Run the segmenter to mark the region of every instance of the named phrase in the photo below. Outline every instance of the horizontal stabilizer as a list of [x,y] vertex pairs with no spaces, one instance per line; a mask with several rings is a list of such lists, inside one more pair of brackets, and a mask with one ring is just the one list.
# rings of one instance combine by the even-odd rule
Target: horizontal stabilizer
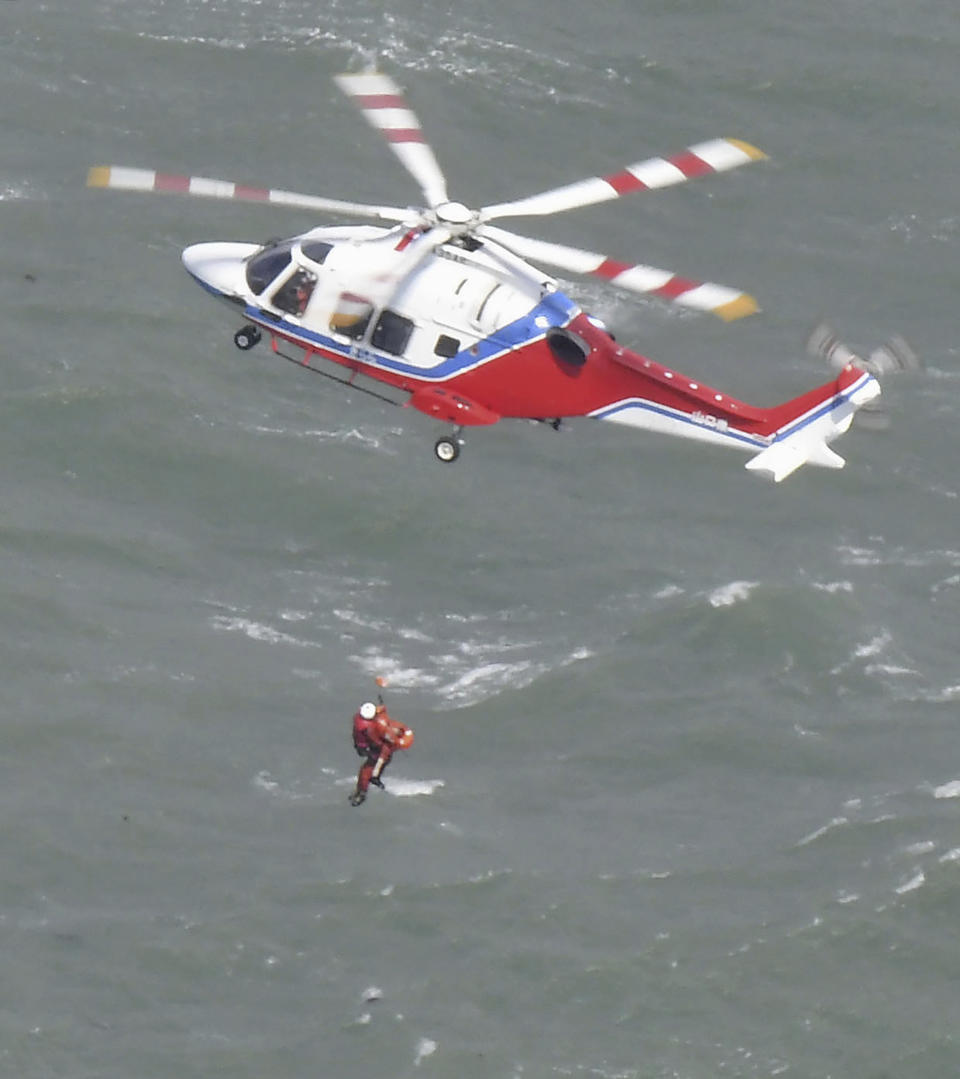
[[837,469],[842,468],[845,463],[844,459],[822,442],[817,442],[810,446],[787,439],[780,442],[775,443],[748,461],[745,467],[778,483],[791,474],[803,464],[810,463]]
[[789,421],[779,428],[772,443],[747,462],[746,469],[779,483],[805,463],[838,470],[844,466],[844,460],[828,444],[848,430],[856,411],[878,398],[881,392],[879,384],[872,376],[848,365],[842,372],[834,387],[834,394],[818,402],[810,401],[810,395],[797,400],[811,405],[802,414],[790,417]]

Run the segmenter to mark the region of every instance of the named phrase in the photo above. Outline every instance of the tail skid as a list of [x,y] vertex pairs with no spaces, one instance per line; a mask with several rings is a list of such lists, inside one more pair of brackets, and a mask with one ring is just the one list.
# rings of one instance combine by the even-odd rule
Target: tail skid
[[844,466],[844,461],[828,444],[848,430],[857,411],[880,396],[880,385],[872,375],[852,364],[842,369],[836,380],[771,410],[772,417],[777,424],[770,445],[749,460],[745,466],[748,470],[778,483],[805,464],[838,469]]

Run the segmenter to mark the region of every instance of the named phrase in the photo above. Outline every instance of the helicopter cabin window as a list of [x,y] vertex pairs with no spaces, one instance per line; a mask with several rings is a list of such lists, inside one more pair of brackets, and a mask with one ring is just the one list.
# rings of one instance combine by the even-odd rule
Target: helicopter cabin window
[[378,320],[373,332],[371,339],[372,346],[395,355],[401,355],[406,348],[413,330],[414,324],[411,320],[389,309],[385,309]]
[[253,293],[259,296],[289,265],[292,258],[291,251],[292,241],[285,241],[267,245],[248,259],[246,267],[246,275],[247,283]]
[[362,338],[373,314],[373,305],[364,298],[348,292],[344,292],[340,295],[330,320],[330,329],[355,340]]
[[314,240],[301,242],[301,249],[304,255],[313,262],[319,264],[323,263],[334,246],[330,243]]
[[446,334],[440,334],[434,348],[434,353],[443,358],[451,358],[457,355],[460,350],[460,341]]
[[317,281],[316,275],[311,272],[301,268],[296,270],[277,291],[272,298],[273,305],[289,314],[299,317],[303,315]]

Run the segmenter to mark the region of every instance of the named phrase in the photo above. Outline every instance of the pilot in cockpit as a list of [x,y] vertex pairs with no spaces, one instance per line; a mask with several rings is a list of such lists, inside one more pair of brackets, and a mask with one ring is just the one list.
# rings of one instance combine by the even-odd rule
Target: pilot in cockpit
[[317,281],[316,275],[304,269],[297,269],[276,293],[273,298],[274,305],[292,315],[300,318],[304,313]]

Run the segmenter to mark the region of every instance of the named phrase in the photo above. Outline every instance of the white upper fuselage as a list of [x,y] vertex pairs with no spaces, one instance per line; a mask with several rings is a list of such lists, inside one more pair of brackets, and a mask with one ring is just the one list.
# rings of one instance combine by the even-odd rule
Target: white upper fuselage
[[[575,304],[557,291],[554,280],[506,252],[473,242],[450,241],[418,248],[421,231],[404,227],[338,226],[320,227],[295,238],[266,245],[215,243],[193,245],[182,254],[186,268],[208,291],[244,308],[244,317],[303,341],[409,372],[427,375],[461,357],[465,366],[471,353],[518,346],[553,325],[563,325],[576,311]],[[559,301],[543,313],[544,298]]]

